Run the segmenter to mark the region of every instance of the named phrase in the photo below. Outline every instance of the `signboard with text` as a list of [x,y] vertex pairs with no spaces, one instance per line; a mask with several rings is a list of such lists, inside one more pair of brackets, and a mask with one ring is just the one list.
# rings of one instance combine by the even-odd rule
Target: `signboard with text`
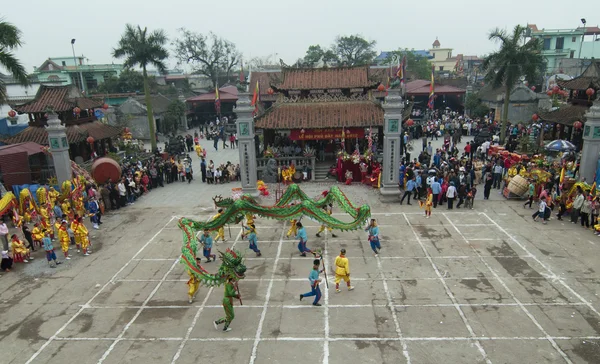
[[[291,140],[321,140],[342,139],[342,128],[331,128],[329,129],[292,129],[289,136]],[[365,132],[364,128],[343,128],[344,134],[346,139],[359,138],[364,138]]]

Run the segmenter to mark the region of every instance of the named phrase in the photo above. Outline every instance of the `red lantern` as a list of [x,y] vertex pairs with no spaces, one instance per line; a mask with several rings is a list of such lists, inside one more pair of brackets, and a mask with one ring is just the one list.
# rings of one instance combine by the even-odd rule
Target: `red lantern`
[[593,88],[589,88],[586,90],[586,94],[588,97],[589,98],[594,95],[595,91]]
[[532,117],[533,120],[536,121],[540,118],[539,117],[537,114],[533,114]]
[[270,86],[267,90],[267,94],[272,95],[274,94],[274,91]]
[[577,122],[574,122],[573,127],[576,129],[581,129],[583,124],[579,121],[575,121]]
[[410,127],[414,125],[414,121],[412,119],[408,119],[406,122],[406,124],[409,128]]
[[385,87],[383,84],[379,84],[379,87],[378,85],[377,89],[379,92],[384,92],[386,88]]
[[8,116],[11,118],[12,118],[16,117],[17,113],[13,110],[11,110],[8,112]]
[[531,86],[531,90],[535,92],[536,88],[535,86]]
[[558,92],[560,89],[558,85],[554,85],[552,89],[554,93],[558,93]]
[[552,96],[553,95],[553,91],[552,90],[548,90],[547,93],[548,96]]
[[107,103],[104,103],[102,106],[103,109],[106,110],[110,107],[109,106]]
[[86,139],[89,144],[93,144],[95,141],[95,139],[91,136],[90,136]]
[[79,115],[81,111],[82,110],[78,107],[75,107],[73,110],[73,112],[77,115]]

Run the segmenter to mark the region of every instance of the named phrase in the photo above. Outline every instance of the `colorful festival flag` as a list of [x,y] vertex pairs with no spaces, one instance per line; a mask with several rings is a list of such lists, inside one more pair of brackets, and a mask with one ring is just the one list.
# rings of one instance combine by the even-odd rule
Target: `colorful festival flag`
[[435,90],[434,75],[435,67],[436,66],[432,65],[431,78],[430,88],[428,104],[428,108],[432,110],[434,109],[434,102]]
[[256,84],[252,100],[251,105],[255,107],[253,114],[256,115],[258,114],[258,107],[260,100],[260,90],[259,83],[257,80]]
[[564,166],[561,170],[559,182],[559,184],[562,184],[564,180],[565,176],[565,168]]

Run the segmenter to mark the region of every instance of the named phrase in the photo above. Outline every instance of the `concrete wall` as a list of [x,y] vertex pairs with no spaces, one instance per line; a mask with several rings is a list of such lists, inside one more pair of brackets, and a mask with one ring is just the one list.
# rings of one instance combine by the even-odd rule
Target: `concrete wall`
[[150,140],[150,133],[147,116],[133,116],[130,122],[130,128],[133,138],[137,139]]

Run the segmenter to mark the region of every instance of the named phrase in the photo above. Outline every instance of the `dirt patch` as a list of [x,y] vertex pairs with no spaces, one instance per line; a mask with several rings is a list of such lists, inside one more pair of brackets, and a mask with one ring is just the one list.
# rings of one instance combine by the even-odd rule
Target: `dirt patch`
[[81,313],[77,318],[78,321],[81,321],[82,324],[79,332],[81,333],[85,333],[89,331],[92,326],[93,322],[93,317],[91,314],[87,313]]
[[422,238],[431,239],[433,240],[438,239],[447,239],[452,237],[452,236],[449,231],[445,228],[443,228],[443,231],[436,231],[436,230],[424,225],[413,225],[414,229],[418,232]]
[[574,345],[573,349],[573,353],[574,353],[586,361],[587,363],[591,364],[600,363],[600,342],[587,340],[582,340],[579,345]]
[[33,317],[23,322],[19,330],[18,334],[18,338],[26,340],[33,340],[37,341],[47,339],[39,336],[39,327],[46,321],[41,317]]

